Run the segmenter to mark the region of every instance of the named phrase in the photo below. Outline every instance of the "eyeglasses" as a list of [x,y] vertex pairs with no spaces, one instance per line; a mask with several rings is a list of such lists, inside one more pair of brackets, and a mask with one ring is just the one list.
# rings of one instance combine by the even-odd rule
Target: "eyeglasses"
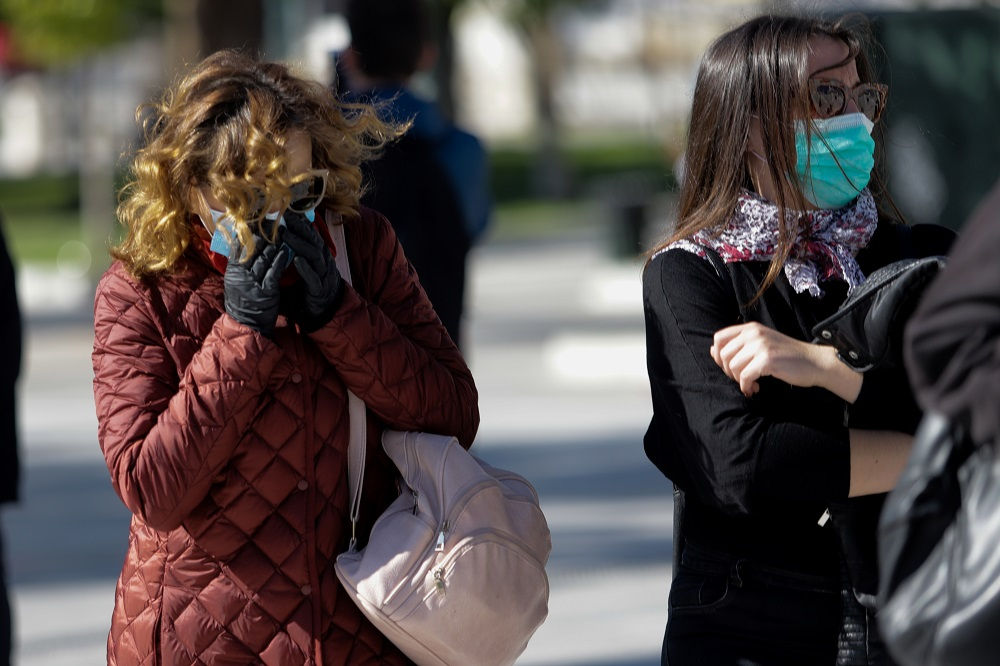
[[294,212],[303,213],[309,212],[316,208],[324,197],[328,170],[323,169],[310,171],[297,178],[290,187],[292,196],[288,209]]
[[809,79],[809,89],[812,105],[819,118],[829,118],[843,113],[847,106],[849,100],[853,99],[859,110],[873,122],[878,121],[885,108],[887,96],[887,86],[879,83],[860,83],[851,89],[837,80]]

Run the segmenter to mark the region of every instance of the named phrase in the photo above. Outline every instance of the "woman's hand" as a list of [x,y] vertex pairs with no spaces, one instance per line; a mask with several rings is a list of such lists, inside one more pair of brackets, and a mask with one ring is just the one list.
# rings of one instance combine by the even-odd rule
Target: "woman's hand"
[[256,250],[253,256],[241,261],[242,247],[237,243],[233,243],[233,247],[224,276],[224,302],[227,313],[236,320],[269,337],[273,334],[280,303],[279,280],[289,261],[289,249],[272,244],[259,235],[255,235]]
[[[323,327],[331,320],[339,304],[342,279],[333,257],[319,233],[308,219],[301,214],[286,210],[285,217],[287,226],[282,240],[295,252],[293,262],[305,286],[305,295],[303,311],[298,318],[303,330],[308,333]],[[346,248],[339,249],[346,252]]]
[[853,403],[861,389],[862,376],[840,361],[832,347],[813,344],[797,340],[754,321],[725,328],[716,332],[710,352],[713,359],[728,376],[738,383],[743,394],[750,398],[759,391],[759,378],[771,376],[798,387],[818,386],[827,389],[849,402]]

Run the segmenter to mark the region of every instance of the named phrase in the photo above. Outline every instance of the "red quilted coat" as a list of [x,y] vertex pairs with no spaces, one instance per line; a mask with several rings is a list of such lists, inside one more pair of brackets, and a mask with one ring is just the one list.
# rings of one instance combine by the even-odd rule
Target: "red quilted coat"
[[200,249],[190,251],[175,274],[139,281],[116,262],[101,279],[95,299],[94,385],[100,442],[115,490],[133,514],[128,549],[118,586],[108,646],[109,665],[264,664],[270,666],[409,663],[404,656],[365,619],[338,583],[333,566],[336,556],[347,549],[350,534],[346,457],[349,435],[347,387],[363,399],[370,413],[362,536],[395,495],[394,470],[378,444],[383,427],[455,434],[468,448],[478,427],[477,391],[467,366],[433,311],[384,216],[363,208],[360,219],[346,220],[345,233],[354,286],[346,285],[341,305],[329,325],[306,336],[280,315],[272,341],[224,314],[223,276]]

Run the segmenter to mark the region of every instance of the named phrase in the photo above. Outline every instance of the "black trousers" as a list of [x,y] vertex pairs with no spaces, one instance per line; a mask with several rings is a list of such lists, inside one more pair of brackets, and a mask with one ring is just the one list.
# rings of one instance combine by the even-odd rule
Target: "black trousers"
[[669,594],[669,613],[661,659],[663,666],[835,666],[837,659],[837,641],[840,623],[839,577],[814,577],[768,568],[696,547],[687,543]]
[[4,564],[5,557],[2,531],[2,525],[0,525],[0,666],[10,666],[12,649],[12,617],[6,582],[6,572]]

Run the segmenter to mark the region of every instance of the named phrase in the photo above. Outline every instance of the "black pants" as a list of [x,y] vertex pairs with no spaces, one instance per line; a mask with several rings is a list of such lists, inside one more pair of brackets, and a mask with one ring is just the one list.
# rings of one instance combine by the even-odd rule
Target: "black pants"
[[837,659],[837,640],[840,623],[839,576],[827,578],[807,576],[756,566],[752,563],[702,549],[687,543],[669,594],[669,613],[661,660],[663,665],[686,666],[833,666]]
[[2,526],[0,526],[0,666],[10,666],[11,662],[12,642],[12,623],[11,612],[6,583],[6,574],[4,563],[5,556],[3,547]]

